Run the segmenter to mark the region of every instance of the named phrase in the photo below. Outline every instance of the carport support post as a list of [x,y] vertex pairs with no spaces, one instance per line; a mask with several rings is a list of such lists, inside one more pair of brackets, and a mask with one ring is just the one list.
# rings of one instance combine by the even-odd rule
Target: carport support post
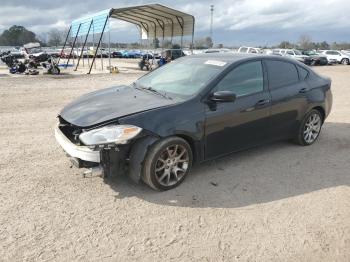
[[[81,53],[81,55],[83,55],[84,45],[84,43],[83,46],[80,48],[82,48]],[[82,62],[84,68],[85,65],[84,56]],[[81,36],[81,41],[83,38],[83,36]],[[80,55],[79,58],[80,60]],[[81,42],[83,43],[83,41]]]
[[72,52],[74,48],[80,29],[81,25],[80,23],[75,37],[72,47],[72,48],[68,57],[68,59],[65,67],[66,69],[70,60],[70,56],[72,55]]
[[92,69],[92,67],[94,63],[96,58],[97,52],[101,43],[102,38],[107,22],[109,18],[109,16],[107,16],[105,21],[103,29],[98,43],[97,46],[92,62],[91,66],[90,67],[89,72],[86,74],[90,74]]
[[192,41],[191,46],[191,54],[193,54],[194,45],[193,47],[194,43],[194,31],[195,23],[195,19],[193,16],[193,22],[192,35],[192,39],[191,43]]
[[[101,50],[101,57],[100,55],[101,62],[101,66],[102,72],[104,68],[103,61],[103,53]],[[101,39],[102,37],[101,45],[103,48],[103,33],[101,33]]]
[[108,36],[108,46],[109,60],[109,70],[111,74],[111,57],[110,42],[110,19],[108,22],[109,27]]
[[66,46],[66,44],[68,40],[68,38],[70,34],[72,26],[70,26],[68,32],[63,46],[58,60],[57,64],[59,64],[61,56],[62,56],[62,52],[63,53]]
[[[79,65],[80,60],[83,55],[83,51],[87,42],[87,41],[91,27],[93,23],[93,20],[91,20],[87,34],[83,45],[82,48],[80,55],[78,59],[76,67],[74,71],[77,71],[77,69]],[[84,63],[84,59],[83,57],[83,61]]]

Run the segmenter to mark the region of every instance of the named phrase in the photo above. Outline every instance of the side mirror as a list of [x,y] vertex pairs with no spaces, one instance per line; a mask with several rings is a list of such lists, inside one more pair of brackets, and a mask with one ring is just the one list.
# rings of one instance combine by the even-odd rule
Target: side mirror
[[231,91],[219,91],[214,93],[213,93],[211,97],[210,98],[211,101],[218,102],[231,102],[235,101],[236,97],[235,93]]

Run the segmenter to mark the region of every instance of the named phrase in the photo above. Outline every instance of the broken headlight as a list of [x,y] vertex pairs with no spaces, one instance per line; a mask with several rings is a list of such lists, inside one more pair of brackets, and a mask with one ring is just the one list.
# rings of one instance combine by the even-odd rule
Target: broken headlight
[[79,136],[80,141],[86,145],[91,146],[95,145],[112,144],[110,143],[119,144],[126,144],[131,139],[137,136],[143,129],[136,126],[128,125],[110,125],[104,127],[95,129],[85,132],[81,133]]

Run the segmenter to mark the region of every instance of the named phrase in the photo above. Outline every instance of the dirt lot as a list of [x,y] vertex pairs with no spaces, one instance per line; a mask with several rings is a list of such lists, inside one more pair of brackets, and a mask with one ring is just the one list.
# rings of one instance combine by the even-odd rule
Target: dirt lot
[[196,167],[193,172],[179,188],[163,193],[154,192],[144,185],[135,185],[129,179],[122,177],[105,184],[100,177],[83,178],[81,170],[71,168],[67,159],[55,141],[53,131],[57,113],[67,103],[81,94],[118,83],[129,83],[136,78],[136,74],[49,77],[0,77],[0,261],[331,261],[350,261],[350,65],[316,68],[321,73],[333,78],[334,105],[332,113],[325,124],[320,140],[311,147],[300,147],[286,142],[282,142],[240,153]]

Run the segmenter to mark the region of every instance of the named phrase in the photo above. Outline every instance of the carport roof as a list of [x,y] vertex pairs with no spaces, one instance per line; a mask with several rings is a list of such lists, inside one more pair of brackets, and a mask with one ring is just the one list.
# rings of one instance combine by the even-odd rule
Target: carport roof
[[166,37],[171,37],[191,35],[193,36],[195,19],[192,15],[170,8],[160,4],[150,4],[146,5],[142,5],[122,8],[110,9],[110,17],[122,20],[139,26],[142,30],[144,36],[147,35],[147,38]]

